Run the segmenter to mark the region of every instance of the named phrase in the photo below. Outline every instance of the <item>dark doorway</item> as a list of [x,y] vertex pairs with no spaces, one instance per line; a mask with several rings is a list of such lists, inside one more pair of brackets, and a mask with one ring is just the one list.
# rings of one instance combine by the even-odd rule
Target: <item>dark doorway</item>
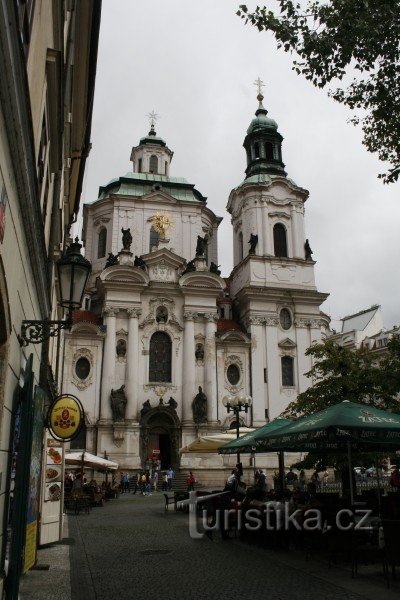
[[171,442],[169,434],[159,434],[159,447],[160,451],[161,469],[168,469],[171,465]]

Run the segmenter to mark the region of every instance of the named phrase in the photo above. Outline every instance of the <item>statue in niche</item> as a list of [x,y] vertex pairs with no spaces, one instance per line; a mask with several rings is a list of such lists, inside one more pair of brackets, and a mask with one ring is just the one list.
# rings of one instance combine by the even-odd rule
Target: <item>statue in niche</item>
[[118,357],[125,357],[126,355],[126,341],[123,339],[119,339],[116,346],[116,352]]
[[192,272],[196,271],[196,267],[195,264],[194,259],[188,262],[184,271],[183,274],[190,272]]
[[114,253],[109,253],[106,261],[105,268],[118,264],[118,254],[116,255],[112,254]]
[[163,406],[164,404],[164,402],[163,397],[160,397],[159,402],[159,406]]
[[142,408],[140,412],[142,418],[147,412],[148,412],[152,409],[151,408],[150,400],[148,399],[143,403]]
[[166,307],[164,306],[160,306],[157,308],[156,315],[156,321],[159,323],[166,323],[168,318],[168,311]]
[[206,251],[207,245],[207,241],[205,237],[202,237],[198,235],[197,238],[196,253],[196,257],[204,257]]
[[125,413],[126,409],[127,399],[124,389],[126,385],[122,385],[119,389],[115,390],[111,389],[110,399],[114,422],[124,421],[125,417]]
[[134,264],[134,266],[143,269],[141,270],[146,270],[146,264],[144,260],[142,258],[135,255]]
[[174,398],[171,396],[168,402],[168,406],[172,409],[174,410],[176,409],[178,405]]
[[211,262],[209,270],[212,273],[214,273],[219,276],[221,275],[221,271],[219,268],[220,265],[217,265],[213,262]]
[[258,234],[251,234],[250,237],[250,239],[248,243],[250,244],[249,254],[255,255],[255,250],[258,243]]
[[204,347],[203,345],[199,343],[200,344],[196,344],[195,355],[196,360],[204,360]]
[[309,241],[307,238],[304,246],[305,252],[305,259],[307,260],[311,259],[312,261],[312,255],[313,253],[310,246]]
[[193,419],[195,423],[199,424],[207,422],[207,397],[203,391],[201,386],[198,387],[198,393],[195,397],[192,404],[193,415]]
[[122,234],[122,239],[123,249],[130,252],[130,248],[132,243],[132,236],[130,232],[130,228],[126,229],[122,228],[121,230]]

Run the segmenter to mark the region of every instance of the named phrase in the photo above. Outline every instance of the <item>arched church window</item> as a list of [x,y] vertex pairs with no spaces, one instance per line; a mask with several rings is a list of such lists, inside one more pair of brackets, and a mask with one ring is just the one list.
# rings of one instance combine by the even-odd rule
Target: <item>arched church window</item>
[[168,163],[169,162],[165,161],[165,175],[169,174],[168,173]]
[[80,357],[77,361],[75,365],[75,373],[77,377],[83,381],[87,379],[90,373],[91,366],[89,361],[88,358],[84,357]]
[[294,361],[292,357],[288,356],[284,356],[281,358],[282,378],[282,386],[294,386]]
[[142,171],[142,159],[140,159],[142,158],[138,159],[138,172],[141,173]]
[[259,144],[257,141],[254,145],[254,148],[255,158],[260,158],[260,149]]
[[158,331],[153,334],[150,341],[149,364],[149,382],[171,382],[171,369],[172,347],[172,343],[170,338],[166,333]]
[[239,237],[238,235],[239,243],[239,260],[243,260],[244,253],[243,246],[243,233],[241,232],[239,232]]
[[158,247],[159,243],[159,233],[152,227],[151,226],[150,233],[150,238],[149,251],[151,252],[153,247]]
[[279,319],[280,317],[280,324],[283,330],[288,330],[290,329],[292,325],[292,321],[291,314],[289,310],[285,308],[283,308],[280,312]]
[[275,256],[282,257],[286,257],[288,256],[287,252],[287,248],[286,229],[281,223],[276,223],[273,229],[274,248],[274,252]]
[[150,173],[158,173],[158,161],[157,156],[153,155],[151,155],[150,160],[149,169]]
[[226,374],[228,380],[231,385],[236,385],[239,383],[240,379],[240,371],[239,367],[235,364],[232,364],[228,366]]
[[107,230],[104,226],[100,231],[98,237],[98,247],[97,258],[102,258],[106,256],[107,233]]
[[269,160],[273,160],[274,158],[273,148],[273,144],[270,142],[266,142],[265,145],[265,150],[266,158]]

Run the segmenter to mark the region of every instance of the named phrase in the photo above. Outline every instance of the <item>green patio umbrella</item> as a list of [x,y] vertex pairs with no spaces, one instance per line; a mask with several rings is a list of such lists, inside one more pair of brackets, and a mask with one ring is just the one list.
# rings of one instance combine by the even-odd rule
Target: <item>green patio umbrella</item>
[[260,428],[254,430],[222,446],[218,450],[220,454],[250,453],[255,451],[262,452],[267,451],[256,447],[255,438],[267,434],[274,433],[279,429],[293,422],[293,420],[278,418]]
[[397,450],[400,446],[400,415],[365,405],[344,400],[340,403],[309,416],[303,417],[292,423],[274,432],[256,435],[255,440],[258,451],[278,450],[301,451],[325,451],[333,453],[346,451],[348,455],[349,468],[351,501],[354,502],[354,494],[351,461],[351,453],[352,449],[371,451],[384,450]]
[[352,402],[346,400],[335,405],[309,416],[303,417],[276,431],[270,433],[259,431],[255,438],[256,446],[260,449],[304,451],[323,450],[333,452],[347,449],[349,443],[354,448],[372,451],[377,450],[394,450],[400,447],[400,415],[375,408],[371,406]]

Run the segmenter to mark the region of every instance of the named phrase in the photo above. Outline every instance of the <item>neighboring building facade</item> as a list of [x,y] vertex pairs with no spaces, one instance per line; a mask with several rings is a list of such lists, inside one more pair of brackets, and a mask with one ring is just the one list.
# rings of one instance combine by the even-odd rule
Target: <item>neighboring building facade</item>
[[[68,242],[69,229],[78,212],[85,163],[89,147],[101,6],[101,1],[4,0],[0,6],[0,347],[0,536],[0,596],[5,581],[6,597],[16,597],[20,570],[20,557],[25,553],[25,569],[34,560],[37,533],[42,544],[60,538],[60,500],[39,505],[45,492],[42,446],[44,440],[43,413],[62,382],[62,344],[54,339],[46,343],[20,347],[19,337],[22,320],[61,319],[62,315],[57,306],[55,287],[55,263]],[[30,529],[29,541],[24,529],[27,512]],[[42,530],[36,529],[40,510]],[[29,490],[23,488],[28,477]]]
[[258,426],[278,416],[295,397],[309,385],[304,375],[312,366],[304,351],[315,341],[322,341],[329,328],[329,318],[320,311],[320,304],[328,297],[315,289],[313,254],[304,234],[304,204],[309,194],[286,176],[281,153],[282,138],[274,121],[269,118],[261,102],[244,141],[247,157],[246,179],[230,193],[228,208],[234,230],[234,268],[229,278],[221,278],[218,268],[218,228],[221,218],[215,215],[200,192],[185,179],[170,176],[172,153],[151,125],[151,130],[131,152],[133,171],[101,187],[97,201],[84,206],[83,240],[93,268],[84,311],[76,312],[74,329],[66,335],[64,390],[80,395],[86,413],[86,432],[73,445],[117,460],[122,469],[143,467],[152,456],[160,457],[162,466],[180,468],[180,449],[201,435],[213,433],[234,426],[232,413],[228,415],[222,402],[223,396],[252,396],[252,409],[239,417],[243,424]]

